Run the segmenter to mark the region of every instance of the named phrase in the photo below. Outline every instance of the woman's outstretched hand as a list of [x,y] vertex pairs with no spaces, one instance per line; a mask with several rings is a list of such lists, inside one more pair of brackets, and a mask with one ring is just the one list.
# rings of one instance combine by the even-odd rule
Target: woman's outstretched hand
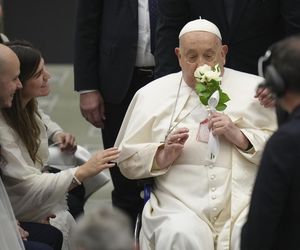
[[118,157],[119,157],[120,151],[115,147],[100,151],[91,156],[91,158],[85,163],[79,167],[75,174],[76,178],[81,182],[86,179],[86,178],[91,177],[96,175],[105,169],[115,166],[115,162]]

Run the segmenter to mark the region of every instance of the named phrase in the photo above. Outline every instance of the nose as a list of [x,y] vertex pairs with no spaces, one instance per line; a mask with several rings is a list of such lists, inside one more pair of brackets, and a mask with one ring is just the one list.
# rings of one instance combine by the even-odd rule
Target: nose
[[19,77],[16,84],[16,89],[21,89],[23,87],[21,81],[20,82]]
[[44,80],[49,80],[51,77],[50,72],[49,74],[48,70],[45,69],[44,72]]

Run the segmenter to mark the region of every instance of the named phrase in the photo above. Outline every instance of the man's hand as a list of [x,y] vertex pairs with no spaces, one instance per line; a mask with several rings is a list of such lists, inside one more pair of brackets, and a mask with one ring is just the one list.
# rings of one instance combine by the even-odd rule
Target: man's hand
[[275,106],[275,99],[271,92],[268,88],[262,87],[258,87],[256,91],[255,99],[256,98],[258,98],[259,101],[261,105],[262,105],[266,108],[273,107]]
[[105,112],[104,102],[101,93],[98,91],[91,91],[93,92],[84,93],[80,94],[80,108],[82,116],[89,122],[93,125],[98,128],[104,128]]
[[163,146],[159,147],[156,153],[155,159],[158,166],[162,169],[167,167],[171,165],[180,155],[189,136],[188,132],[190,131],[186,128],[179,128],[172,133],[168,135]]
[[216,136],[223,136],[230,142],[235,145],[239,148],[243,150],[246,150],[249,146],[249,141],[239,128],[237,127],[227,115],[220,113],[215,112],[209,117],[209,121],[208,128],[212,130],[212,134]]

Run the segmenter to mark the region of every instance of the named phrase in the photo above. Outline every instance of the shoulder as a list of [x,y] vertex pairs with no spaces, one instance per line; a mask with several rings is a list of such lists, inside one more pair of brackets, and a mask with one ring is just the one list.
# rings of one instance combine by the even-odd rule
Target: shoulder
[[136,92],[138,96],[147,97],[156,97],[154,98],[162,97],[166,97],[170,94],[177,92],[178,87],[181,79],[182,73],[178,72],[179,73],[175,73],[164,76],[153,81],[149,83]]
[[262,77],[252,74],[235,70],[229,68],[225,68],[224,74],[223,76],[222,85],[226,91],[240,94],[241,92],[245,96],[253,97],[255,95],[256,89],[259,84],[263,82],[264,79]]
[[264,80],[263,79],[263,78],[257,75],[252,74],[228,68],[225,68],[224,75],[224,79],[229,79],[234,81],[234,82],[238,81],[242,81],[251,85],[256,85]]

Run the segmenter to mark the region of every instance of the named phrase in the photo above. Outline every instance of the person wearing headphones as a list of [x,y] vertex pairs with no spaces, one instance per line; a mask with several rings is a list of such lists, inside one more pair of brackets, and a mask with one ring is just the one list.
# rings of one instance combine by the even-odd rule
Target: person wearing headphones
[[271,50],[267,53],[270,58],[270,65],[267,66],[264,73],[265,79],[262,85],[268,88],[276,97],[279,105],[289,113],[289,120],[283,125],[279,127],[278,131],[273,134],[266,145],[260,165],[253,191],[252,196],[248,219],[243,228],[241,236],[241,250],[255,250],[300,249],[300,219],[299,215],[300,207],[300,173],[299,162],[300,158],[299,154],[300,150],[300,48],[300,36],[294,36],[285,39],[273,45]]

